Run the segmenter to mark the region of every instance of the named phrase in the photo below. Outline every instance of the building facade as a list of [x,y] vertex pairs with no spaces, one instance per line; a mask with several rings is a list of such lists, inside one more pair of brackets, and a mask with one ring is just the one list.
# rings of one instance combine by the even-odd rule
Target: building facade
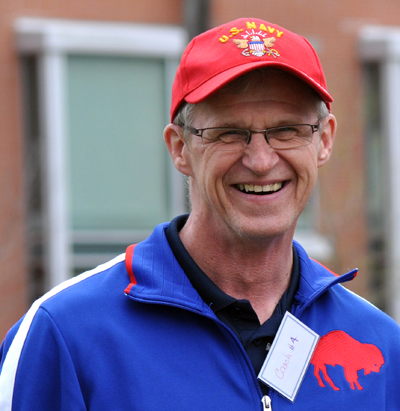
[[339,126],[332,159],[321,171],[319,184],[300,222],[296,236],[312,255],[338,274],[358,266],[361,274],[349,287],[386,310],[399,320],[397,274],[399,270],[397,214],[397,165],[400,161],[400,150],[397,146],[397,120],[400,110],[396,91],[400,76],[397,51],[400,26],[400,6],[397,0],[337,2],[303,0],[261,1],[211,0],[207,1],[157,0],[135,3],[123,0],[95,1],[3,0],[0,4],[1,109],[2,129],[0,157],[0,334],[4,335],[12,324],[20,318],[35,298],[60,281],[124,251],[125,246],[146,236],[154,225],[188,209],[184,181],[174,171],[163,146],[162,131],[168,119],[170,85],[182,51],[191,36],[206,25],[214,26],[239,17],[257,17],[276,23],[307,38],[316,48],[324,68],[329,91],[334,97],[332,109],[338,120]]

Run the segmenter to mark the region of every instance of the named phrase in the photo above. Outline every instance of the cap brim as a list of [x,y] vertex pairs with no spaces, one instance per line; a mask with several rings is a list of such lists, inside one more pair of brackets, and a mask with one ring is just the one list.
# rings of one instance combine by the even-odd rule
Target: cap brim
[[264,66],[268,66],[276,68],[289,73],[303,81],[317,92],[330,110],[330,104],[333,100],[330,94],[320,85],[304,73],[294,69],[290,66],[277,62],[267,61],[269,62],[262,61],[264,62],[253,62],[237,66],[229,69],[213,77],[202,84],[184,97],[185,101],[192,104],[198,103],[220,89],[225,85],[232,81],[236,78],[248,72]]

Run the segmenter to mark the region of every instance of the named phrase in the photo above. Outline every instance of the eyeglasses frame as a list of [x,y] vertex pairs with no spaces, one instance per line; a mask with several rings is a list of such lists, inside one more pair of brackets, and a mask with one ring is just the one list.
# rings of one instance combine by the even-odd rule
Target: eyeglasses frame
[[[219,129],[234,130],[238,130],[245,131],[248,135],[245,146],[244,145],[243,149],[249,145],[251,141],[252,135],[258,133],[264,134],[264,138],[273,150],[284,150],[296,148],[306,146],[311,144],[312,140],[313,134],[319,130],[322,118],[321,120],[320,118],[316,124],[291,124],[280,126],[272,127],[262,130],[252,130],[243,128],[235,127],[219,127],[197,128],[186,125],[181,126],[195,136],[201,137],[203,140],[203,132],[206,130]],[[312,135],[309,141],[307,139],[307,144],[303,144],[289,147],[285,148],[275,148],[271,145],[270,140],[268,137],[268,132],[282,128],[289,127],[295,127],[297,126],[310,126],[312,131]]]

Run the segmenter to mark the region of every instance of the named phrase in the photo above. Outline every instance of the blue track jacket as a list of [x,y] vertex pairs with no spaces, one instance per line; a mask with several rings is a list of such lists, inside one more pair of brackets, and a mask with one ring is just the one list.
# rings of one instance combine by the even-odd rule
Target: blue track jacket
[[[263,410],[262,393],[248,357],[234,334],[220,322],[194,289],[174,257],[165,236],[166,223],[158,226],[149,238],[110,262],[65,282],[56,287],[34,303],[23,319],[10,330],[1,348],[0,411],[156,411],[238,411]],[[291,312],[321,337],[294,404],[270,389],[272,411],[297,410],[309,411],[334,410],[400,410],[400,385],[398,381],[400,366],[400,331],[395,322],[376,308],[338,284],[353,279],[356,270],[339,277],[309,258],[301,246],[295,242],[300,261],[300,283]]]

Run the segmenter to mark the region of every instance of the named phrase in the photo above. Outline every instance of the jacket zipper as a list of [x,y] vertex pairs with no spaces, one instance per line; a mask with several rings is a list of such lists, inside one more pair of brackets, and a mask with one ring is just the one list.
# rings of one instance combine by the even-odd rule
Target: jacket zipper
[[[271,398],[267,395],[262,396],[262,393],[256,376],[246,352],[239,341],[236,336],[230,328],[216,317],[204,312],[200,312],[191,308],[181,305],[169,303],[168,305],[176,307],[199,315],[209,319],[217,323],[223,327],[231,336],[236,343],[239,349],[243,355],[248,366],[250,374],[252,374],[256,389],[259,393],[261,398],[262,407],[262,411],[269,410],[267,411],[272,411],[271,402]],[[127,293],[125,293],[128,297],[140,302],[152,304],[161,304],[157,301],[146,301],[136,300],[134,297]]]
[[267,411],[272,411],[271,400],[269,396],[265,395],[266,396],[263,396],[261,401],[263,406],[263,411],[269,410]]
[[[237,338],[229,327],[217,318],[212,318],[214,317],[204,314],[202,315],[207,317],[214,321],[218,323],[228,331],[236,342],[240,351],[241,351],[245,358],[249,368],[249,370],[252,375],[255,382],[256,389],[262,396],[262,393],[256,376],[253,368],[251,365],[246,352]],[[272,411],[271,399],[269,395],[265,395],[261,397],[262,411]],[[268,391],[272,394],[272,388]]]

